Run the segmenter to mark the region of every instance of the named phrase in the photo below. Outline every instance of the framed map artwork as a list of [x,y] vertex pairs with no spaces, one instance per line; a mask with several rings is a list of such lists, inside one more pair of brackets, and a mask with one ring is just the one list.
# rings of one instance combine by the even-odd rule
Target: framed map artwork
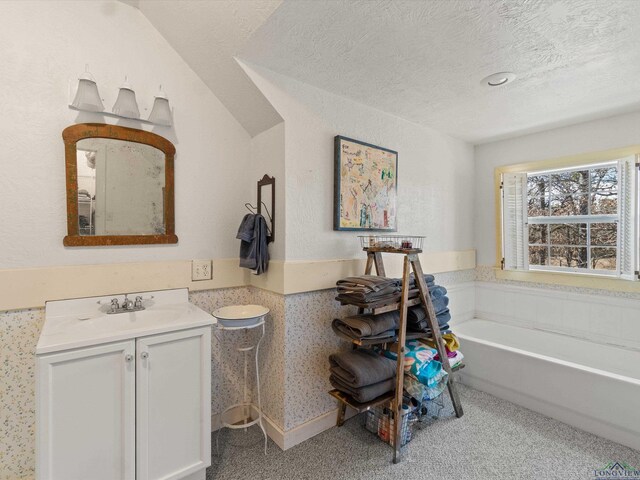
[[334,214],[334,230],[377,231],[389,231],[393,232],[397,230],[397,170],[398,152],[341,136],[335,136]]

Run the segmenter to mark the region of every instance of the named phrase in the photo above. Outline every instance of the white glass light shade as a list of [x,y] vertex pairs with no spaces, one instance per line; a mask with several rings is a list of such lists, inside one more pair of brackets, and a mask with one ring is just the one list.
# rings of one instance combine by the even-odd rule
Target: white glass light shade
[[72,103],[72,106],[80,110],[97,112],[101,112],[104,110],[104,106],[101,100],[96,83],[93,79],[83,74],[79,79],[77,91],[74,99]]
[[114,114],[124,117],[137,119],[140,118],[140,114],[135,95],[135,93],[129,84],[125,82],[120,88],[117,99],[112,110]]
[[149,117],[149,121],[156,124],[166,126],[171,126],[172,122],[172,118],[170,106],[167,98],[155,97],[154,104],[151,113]]

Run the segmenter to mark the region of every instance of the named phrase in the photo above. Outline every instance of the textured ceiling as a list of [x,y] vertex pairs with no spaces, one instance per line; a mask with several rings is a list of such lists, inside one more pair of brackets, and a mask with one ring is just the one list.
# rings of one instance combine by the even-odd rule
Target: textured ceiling
[[[324,89],[472,142],[482,142],[623,112],[640,107],[640,1],[588,0],[543,1],[539,0],[416,0],[286,0],[251,37],[239,57]],[[498,71],[514,71],[518,77],[514,83],[496,88],[481,87],[480,80],[487,75]],[[204,63],[210,59],[208,48],[191,42],[187,61]],[[214,15],[216,8],[207,8],[212,11],[203,16],[202,28],[209,24],[204,18]],[[258,17],[263,18],[273,11],[267,7]]]
[[186,1],[166,0],[124,0],[139,9],[199,76],[252,137],[282,121],[280,116],[249,79],[234,58],[258,27],[263,24],[280,4],[282,0],[190,0]]

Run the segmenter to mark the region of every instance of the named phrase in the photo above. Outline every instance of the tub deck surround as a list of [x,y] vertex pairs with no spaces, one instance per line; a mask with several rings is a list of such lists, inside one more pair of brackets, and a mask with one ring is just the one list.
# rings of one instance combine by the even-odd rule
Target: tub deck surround
[[189,302],[187,288],[173,290],[129,293],[131,300],[139,295],[143,298],[144,310],[112,314],[107,314],[112,297],[122,300],[123,295],[117,295],[48,302],[45,307],[45,322],[36,349],[36,354],[48,353],[91,345],[96,345],[124,340],[144,336],[215,324],[215,318]]
[[640,350],[596,343],[562,334],[505,324],[489,320],[474,319],[455,326],[468,367],[461,372],[462,383],[523,406],[584,430],[640,451],[640,410],[638,400],[640,396]]
[[603,343],[640,350],[640,296],[618,292],[617,296],[610,292],[579,289],[551,289],[536,285],[510,284],[491,282],[476,282],[476,296],[475,309],[477,317],[523,327],[554,332],[588,340],[597,343]]

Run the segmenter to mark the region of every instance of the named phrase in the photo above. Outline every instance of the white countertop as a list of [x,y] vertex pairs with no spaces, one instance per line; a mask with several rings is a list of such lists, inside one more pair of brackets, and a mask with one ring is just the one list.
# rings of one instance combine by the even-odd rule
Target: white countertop
[[137,295],[142,296],[145,310],[113,314],[106,314],[110,307],[110,300],[117,297],[121,304],[124,294],[47,302],[45,310],[45,322],[36,349],[36,355],[136,338],[138,337],[216,324],[216,319],[208,313],[188,302],[188,289],[174,289],[161,291],[129,293],[129,299],[134,300]]

